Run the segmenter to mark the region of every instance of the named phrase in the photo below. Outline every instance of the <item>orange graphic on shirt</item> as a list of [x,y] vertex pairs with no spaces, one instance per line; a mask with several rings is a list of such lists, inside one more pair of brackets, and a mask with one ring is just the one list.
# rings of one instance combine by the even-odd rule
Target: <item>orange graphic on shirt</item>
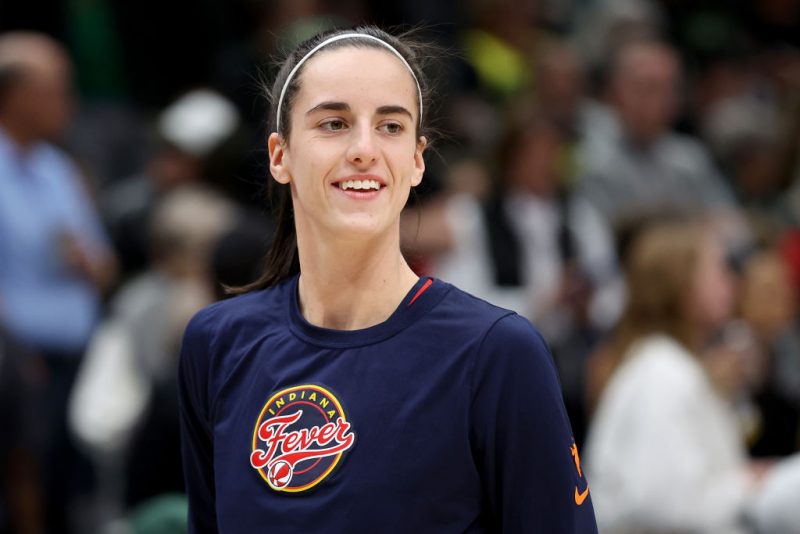
[[[575,490],[574,497],[576,505],[581,506],[587,497],[589,492],[589,488],[588,483],[583,492],[579,492],[577,485],[575,486]],[[583,477],[581,468],[580,463],[580,459],[576,443],[573,443],[570,450],[579,476]]]
[[580,459],[578,451],[577,446],[574,442],[571,447],[571,453],[577,469],[579,476],[583,477],[580,465]]

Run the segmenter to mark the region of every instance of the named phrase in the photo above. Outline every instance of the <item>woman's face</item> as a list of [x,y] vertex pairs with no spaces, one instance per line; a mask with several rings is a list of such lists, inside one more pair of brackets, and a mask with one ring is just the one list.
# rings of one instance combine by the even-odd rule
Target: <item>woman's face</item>
[[709,237],[704,242],[699,253],[690,298],[690,317],[706,329],[715,329],[721,327],[730,317],[733,310],[734,301],[733,280],[726,263],[722,246],[715,240]]
[[420,183],[424,170],[423,152],[426,140],[415,138],[419,111],[416,85],[408,69],[390,52],[372,48],[345,47],[318,53],[306,62],[299,81],[300,87],[290,109],[291,131],[288,145],[274,132],[269,139],[271,171],[277,181],[291,185],[298,239],[359,240],[399,232],[399,215],[407,200],[410,188]]

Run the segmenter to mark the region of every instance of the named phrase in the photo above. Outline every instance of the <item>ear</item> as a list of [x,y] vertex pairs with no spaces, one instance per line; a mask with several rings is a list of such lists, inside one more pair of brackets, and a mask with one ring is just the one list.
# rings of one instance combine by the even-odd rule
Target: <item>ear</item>
[[416,147],[414,155],[414,173],[412,176],[411,186],[415,187],[421,183],[425,169],[425,163],[423,155],[427,145],[427,138],[421,135]]
[[270,164],[270,171],[274,179],[281,184],[288,184],[291,180],[291,176],[288,167],[288,152],[282,137],[277,132],[272,132],[268,139],[268,148]]

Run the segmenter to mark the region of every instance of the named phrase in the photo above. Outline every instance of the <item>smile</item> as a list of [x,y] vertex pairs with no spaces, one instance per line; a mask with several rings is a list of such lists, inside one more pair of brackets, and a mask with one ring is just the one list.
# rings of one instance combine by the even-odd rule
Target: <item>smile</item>
[[331,184],[335,188],[341,193],[352,199],[363,200],[368,200],[374,198],[380,194],[382,190],[386,188],[386,184],[380,176],[369,174],[361,174],[344,177]]
[[377,180],[369,179],[363,180],[352,180],[340,181],[338,185],[340,189],[345,190],[378,190],[381,188],[381,184]]

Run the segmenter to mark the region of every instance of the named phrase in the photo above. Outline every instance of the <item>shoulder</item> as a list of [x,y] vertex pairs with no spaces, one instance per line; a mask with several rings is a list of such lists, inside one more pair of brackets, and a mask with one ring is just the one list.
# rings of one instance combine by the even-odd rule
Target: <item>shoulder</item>
[[283,283],[274,287],[245,294],[215,303],[202,309],[193,316],[185,329],[181,345],[179,364],[179,380],[185,388],[195,390],[203,406],[209,411],[219,389],[230,373],[255,345],[264,342],[268,337],[282,334],[287,330],[285,306],[283,300],[287,287]]
[[427,331],[433,331],[439,343],[467,349],[478,359],[475,365],[479,368],[491,362],[498,364],[500,359],[533,358],[551,360],[547,346],[539,331],[525,318],[510,310],[497,306],[445,282],[439,281],[445,289],[444,296],[426,317],[425,321],[419,325]]
[[81,174],[77,166],[71,157],[64,151],[58,147],[49,143],[41,142],[32,149],[35,151],[34,156],[39,165],[44,165],[61,175],[66,175],[77,180]]
[[460,335],[472,338],[482,338],[490,331],[494,329],[495,325],[503,319],[510,316],[516,316],[515,312],[493,304],[481,298],[475,296],[451,284],[439,281],[445,289],[444,296],[433,310],[429,318],[438,324],[440,328],[444,328]]
[[461,337],[472,340],[473,352],[472,377],[474,389],[479,390],[486,386],[502,389],[506,387],[523,390],[529,387],[539,387],[545,385],[545,389],[558,389],[558,378],[548,345],[538,330],[525,318],[512,311],[491,304],[454,287],[439,307],[451,316],[453,327],[458,329]]
[[655,394],[659,395],[663,392],[669,392],[671,397],[689,393],[703,387],[705,380],[703,370],[696,358],[686,349],[676,341],[666,336],[658,335],[648,337],[635,344],[628,353],[615,378],[611,381],[634,383]]
[[549,346],[539,331],[526,318],[514,313],[504,316],[494,323],[485,336],[478,354],[476,369],[478,374],[498,373],[506,376],[502,380],[519,385],[523,388],[534,387],[541,392],[550,391],[560,398],[560,383],[553,358]]
[[671,148],[691,151],[706,152],[702,144],[695,138],[689,135],[677,132],[669,132],[660,140],[664,145]]
[[39,142],[32,150],[29,160],[34,168],[38,170],[37,175],[47,186],[47,190],[52,198],[58,198],[61,203],[68,203],[73,206],[83,206],[89,197],[88,182],[86,177],[70,155],[59,147],[46,142]]
[[670,133],[663,138],[662,145],[665,150],[665,154],[671,163],[683,163],[690,162],[693,164],[711,164],[710,156],[706,148],[696,139],[688,135],[677,133]]
[[491,352],[498,350],[505,352],[512,352],[516,349],[525,349],[538,355],[550,353],[546,342],[540,332],[525,318],[515,313],[508,313],[493,323],[485,338],[482,350]]
[[285,303],[289,282],[284,282],[276,286],[239,295],[210,305],[197,312],[188,323],[184,336],[184,345],[200,340],[208,347],[216,346],[221,344],[230,345],[243,338],[251,339],[255,335],[263,335],[274,329],[285,326],[286,307]]
[[460,330],[465,334],[469,332],[479,335],[481,351],[490,351],[501,346],[505,348],[534,345],[546,349],[546,344],[538,330],[525,318],[510,310],[497,306],[449,284],[449,292],[434,311],[437,316],[449,320],[455,328]]
[[36,157],[54,164],[72,167],[74,165],[69,155],[62,149],[56,146],[46,142],[41,142],[33,148],[36,152]]
[[695,357],[680,343],[670,337],[663,335],[655,335],[648,337],[633,345],[629,353],[629,357],[640,362],[642,366],[658,371],[669,371],[684,372],[699,371]]

